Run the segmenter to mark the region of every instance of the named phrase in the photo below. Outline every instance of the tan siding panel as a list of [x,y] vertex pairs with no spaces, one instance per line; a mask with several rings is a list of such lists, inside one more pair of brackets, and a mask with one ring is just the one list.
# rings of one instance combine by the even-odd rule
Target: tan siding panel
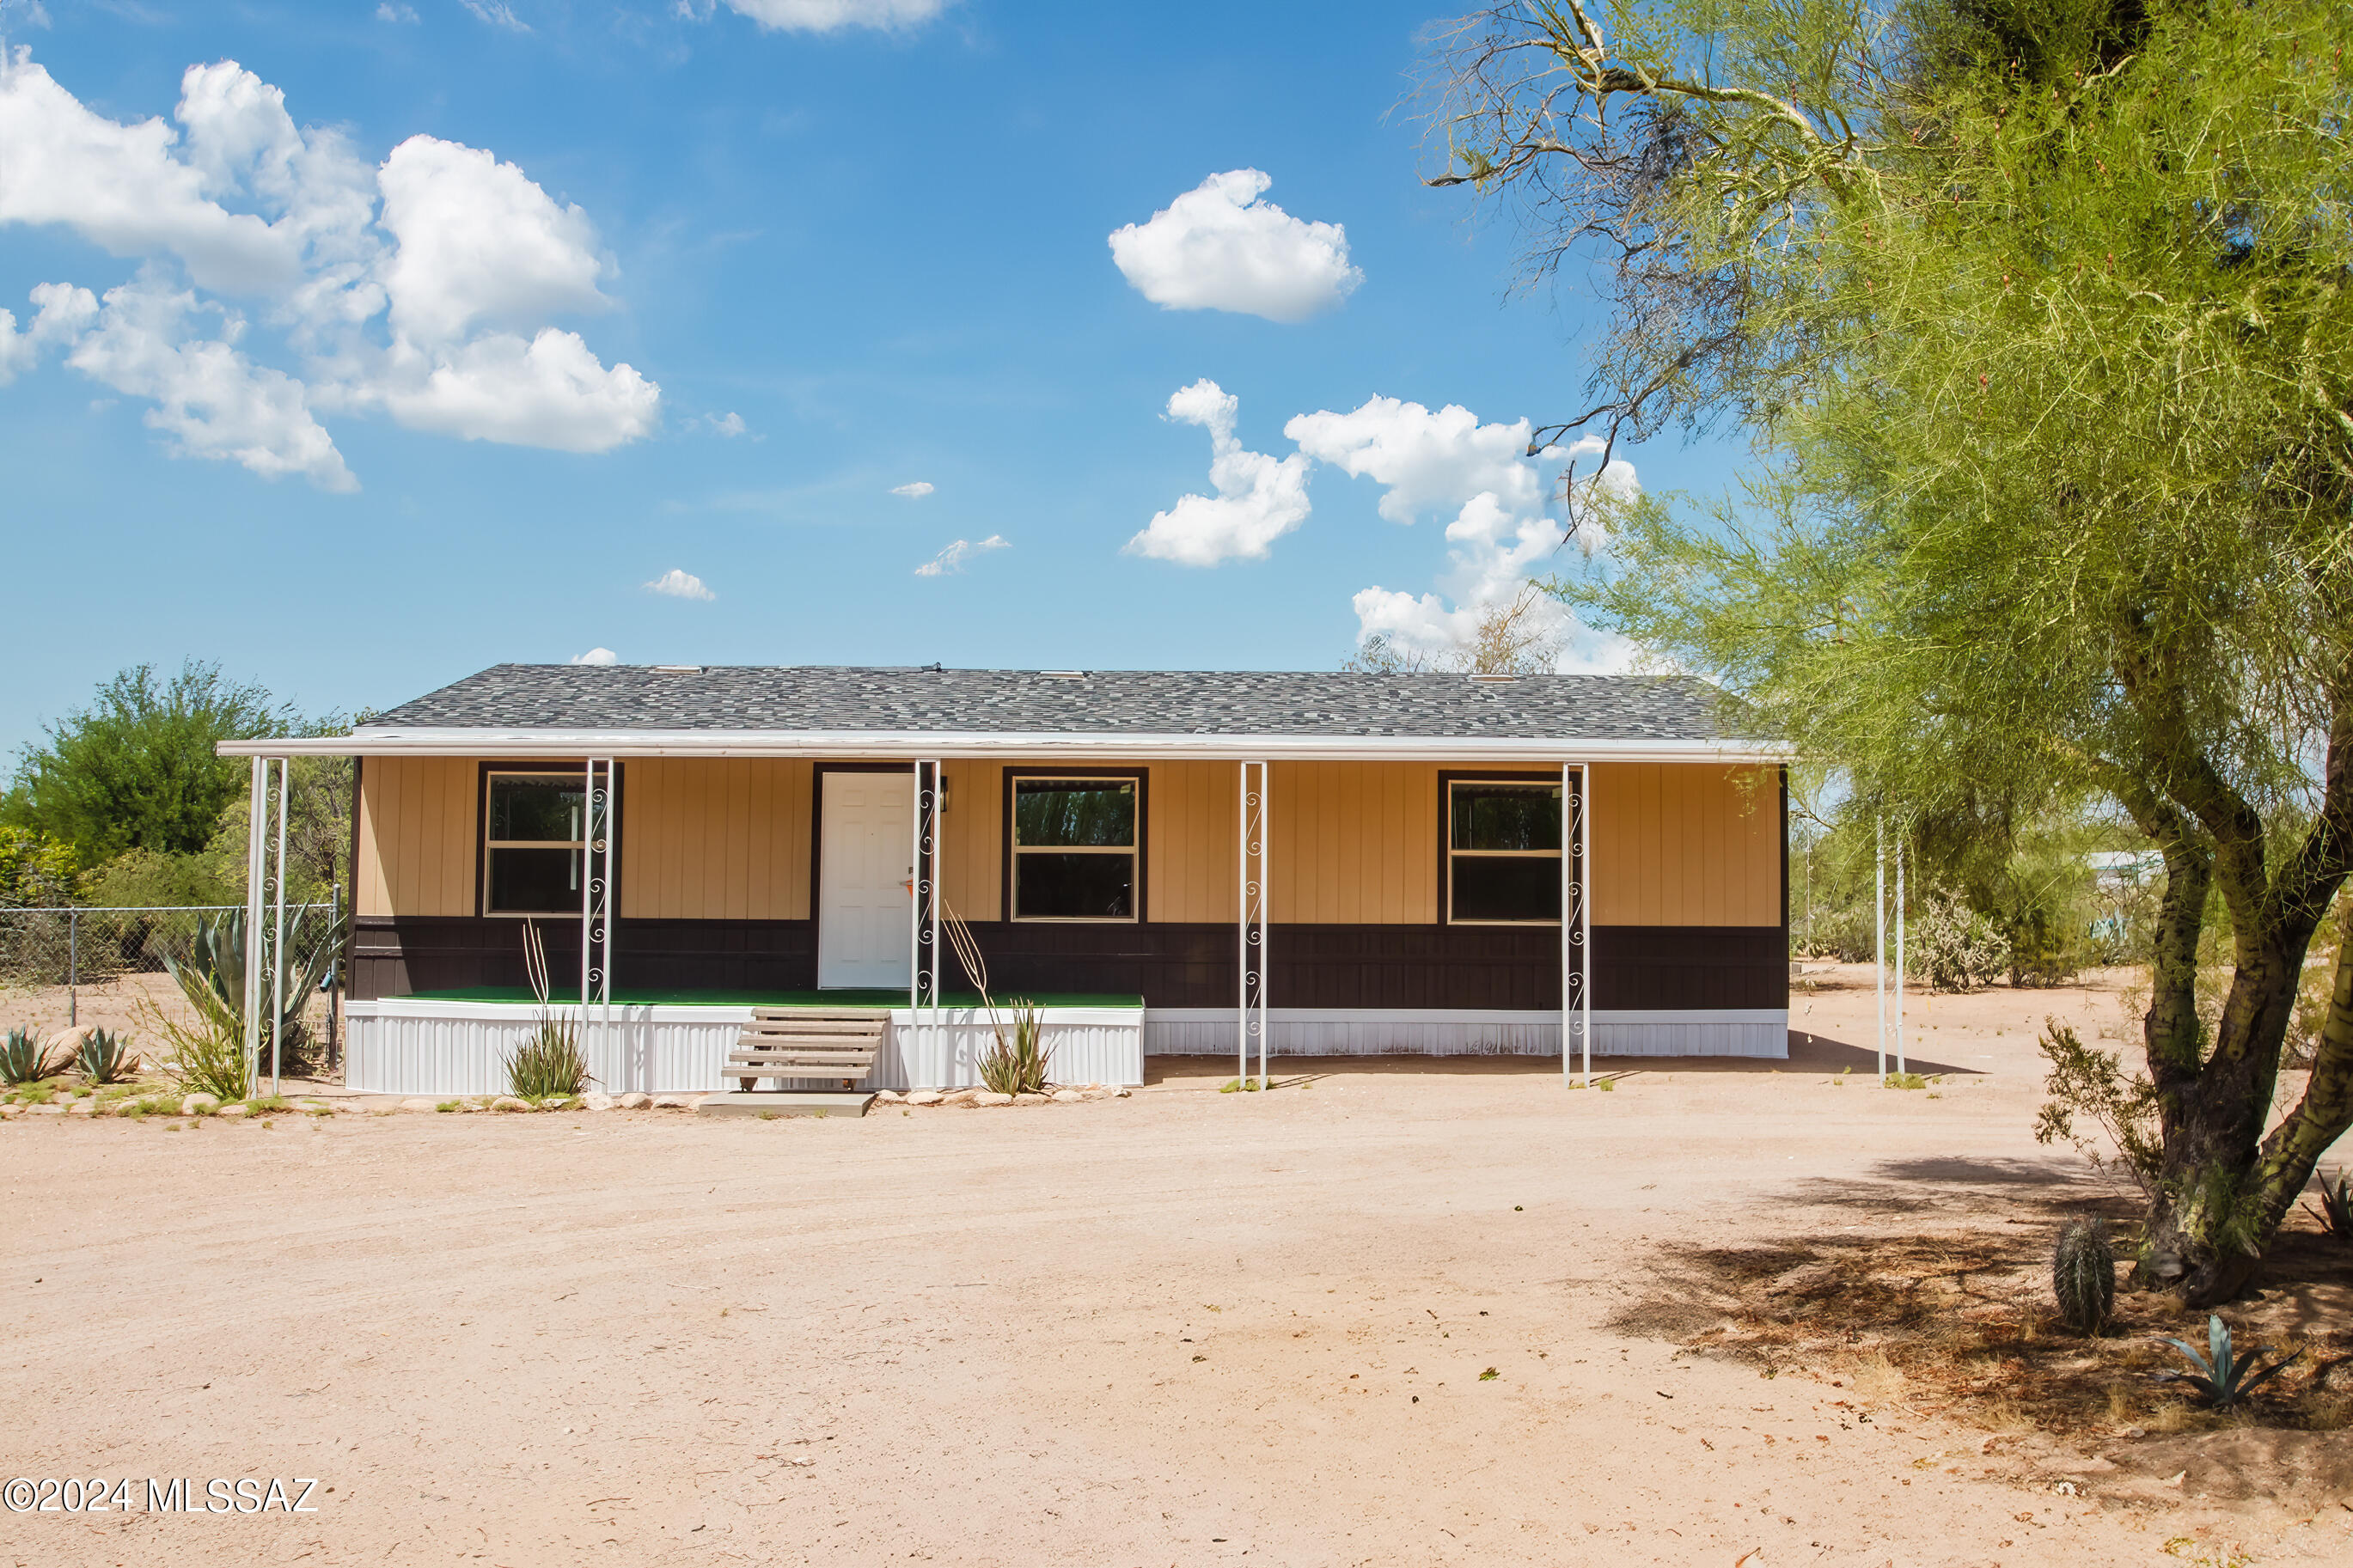
[[1594,921],[1602,925],[1771,926],[1780,922],[1780,830],[1777,779],[1770,769],[1736,769],[1710,764],[1604,763],[1594,767]]
[[966,921],[996,921],[1000,917],[1002,843],[1004,827],[1003,764],[996,762],[947,762],[942,765],[948,794],[948,808],[942,824],[943,889],[947,904]]
[[809,763],[783,759],[643,759],[625,763],[621,912],[628,918],[769,920],[807,918]]
[[360,860],[354,909],[371,915],[461,915],[472,912],[475,849],[472,793],[479,764],[469,759],[375,757],[368,759],[362,770]]
[[1437,773],[1435,764],[1377,763],[1287,763],[1273,767],[1271,847],[1272,879],[1271,914],[1276,921],[1304,923],[1422,923],[1437,918]]
[[1239,764],[1229,763],[1155,763],[1148,771],[1147,898],[1151,920],[1173,922],[1228,922],[1238,919],[1238,872]]

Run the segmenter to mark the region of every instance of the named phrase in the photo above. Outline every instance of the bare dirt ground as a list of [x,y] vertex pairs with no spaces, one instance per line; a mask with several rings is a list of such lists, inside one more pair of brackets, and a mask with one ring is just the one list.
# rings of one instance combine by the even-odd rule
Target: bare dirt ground
[[[1610,1062],[1612,1090],[1565,1091],[1556,1061],[1293,1061],[1304,1081],[1265,1094],[1217,1094],[1231,1065],[1163,1059],[1134,1098],[1079,1105],[762,1122],[666,1112],[286,1118],[258,1124],[21,1116],[0,1126],[9,1225],[0,1271],[0,1477],[318,1478],[305,1514],[0,1513],[0,1562],[44,1564],[269,1563],[1206,1564],[1209,1563],[2228,1564],[2353,1561],[2353,1433],[2316,1430],[2291,1403],[2244,1426],[2185,1414],[2120,1362],[2113,1407],[2067,1394],[2067,1368],[2101,1357],[2036,1325],[2031,1286],[2056,1215],[2085,1207],[2130,1212],[2073,1157],[2031,1142],[2042,1015],[2116,1028],[2114,988],[1912,1000],[1914,1068],[1947,1076],[1927,1091],[1873,1089],[1868,989],[1801,995],[1788,1063]],[[2353,1271],[2312,1238],[2286,1282],[2241,1317],[2268,1338],[2344,1330]],[[1921,1326],[1959,1324],[1932,1355]]]

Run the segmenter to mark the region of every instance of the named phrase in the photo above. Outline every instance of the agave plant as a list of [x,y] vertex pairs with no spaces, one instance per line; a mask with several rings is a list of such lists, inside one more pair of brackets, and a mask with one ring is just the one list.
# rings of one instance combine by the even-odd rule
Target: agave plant
[[[288,910],[284,942],[276,954],[278,975],[263,973],[262,1061],[266,1068],[271,1034],[267,998],[273,994],[283,997],[284,1010],[278,1019],[281,1067],[299,1069],[308,1064],[311,1043],[301,1018],[303,1010],[323,980],[342,944],[343,923],[301,908]],[[241,1040],[247,1017],[245,992],[247,942],[245,911],[238,910],[200,918],[185,953],[164,957],[166,968],[200,1016],[213,1025],[224,1024]]]
[[9,1029],[4,1041],[0,1041],[0,1084],[14,1086],[34,1083],[51,1077],[60,1069],[62,1064],[46,1042],[29,1030],[19,1027]]
[[1043,1092],[1048,1081],[1048,1052],[1043,1046],[1040,1016],[1035,1005],[1015,997],[1008,1002],[1014,1014],[1010,1037],[1002,1027],[996,1031],[995,1044],[977,1066],[984,1085],[993,1092],[1009,1094]]
[[87,1083],[97,1085],[124,1082],[133,1076],[137,1061],[121,1032],[92,1027],[85,1036],[75,1051],[74,1065]]
[[2252,1355],[2243,1363],[2235,1356],[2231,1331],[2218,1314],[2209,1314],[2209,1354],[2202,1355],[2186,1342],[2167,1337],[2157,1342],[2178,1350],[2197,1370],[2190,1372],[2168,1372],[2158,1374],[2161,1381],[2183,1383],[2195,1390],[2216,1410],[2233,1408],[2260,1386],[2302,1356],[2302,1350],[2262,1366]]
[[2353,1242],[2353,1173],[2340,1170],[2333,1184],[2324,1172],[2318,1183],[2323,1209],[2311,1211],[2309,1204],[2306,1207],[2322,1220],[2327,1231],[2341,1242]]

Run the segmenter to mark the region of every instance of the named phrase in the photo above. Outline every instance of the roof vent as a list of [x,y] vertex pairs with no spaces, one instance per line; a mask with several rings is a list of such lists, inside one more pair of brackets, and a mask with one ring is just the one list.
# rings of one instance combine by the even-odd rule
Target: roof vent
[[1041,677],[1047,679],[1077,680],[1087,679],[1087,672],[1083,670],[1042,670],[1039,672]]
[[681,675],[704,673],[705,667],[699,665],[662,664],[650,667],[654,673]]
[[1520,679],[1516,675],[1505,673],[1474,673],[1469,677],[1473,683],[1483,684],[1505,684],[1515,683]]

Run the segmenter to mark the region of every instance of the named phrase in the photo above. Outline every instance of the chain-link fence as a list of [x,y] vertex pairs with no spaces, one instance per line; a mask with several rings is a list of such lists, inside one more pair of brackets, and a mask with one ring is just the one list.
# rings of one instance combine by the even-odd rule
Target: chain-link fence
[[[242,906],[0,908],[0,989],[29,991],[64,989],[69,1019],[81,989],[113,984],[133,975],[164,973],[165,954],[183,959],[189,952],[200,922],[242,913]],[[342,913],[338,903],[286,906],[289,918],[301,909],[332,920]]]

